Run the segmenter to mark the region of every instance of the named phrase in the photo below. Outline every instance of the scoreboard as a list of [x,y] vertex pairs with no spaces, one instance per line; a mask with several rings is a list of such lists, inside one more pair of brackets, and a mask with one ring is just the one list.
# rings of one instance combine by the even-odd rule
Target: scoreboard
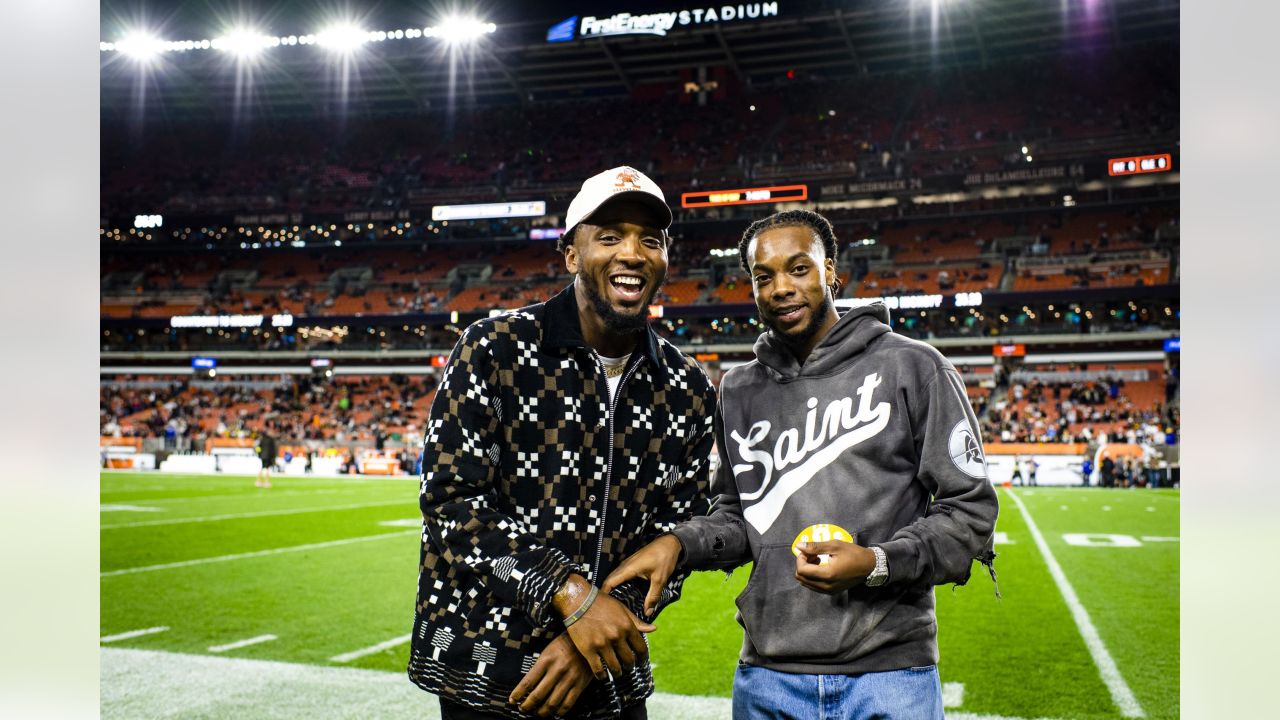
[[1172,170],[1172,158],[1169,153],[1160,154],[1108,159],[1108,175],[1113,176],[1118,176],[1164,172]]
[[808,199],[808,185],[801,184],[752,188],[687,192],[681,194],[681,208],[713,207],[750,204],[803,201]]

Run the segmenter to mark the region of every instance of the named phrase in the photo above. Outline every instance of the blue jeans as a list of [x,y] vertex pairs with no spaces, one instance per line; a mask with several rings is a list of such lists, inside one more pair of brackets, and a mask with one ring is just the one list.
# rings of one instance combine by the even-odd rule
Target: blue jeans
[[940,680],[936,665],[884,672],[872,672],[855,675],[825,675],[784,673],[739,662],[734,681],[732,702],[733,720],[944,720]]

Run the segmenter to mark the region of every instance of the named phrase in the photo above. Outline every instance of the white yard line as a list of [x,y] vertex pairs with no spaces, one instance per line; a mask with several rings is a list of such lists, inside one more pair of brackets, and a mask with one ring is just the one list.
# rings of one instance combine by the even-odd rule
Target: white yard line
[[293,546],[243,553],[195,559],[191,560],[101,572],[99,577],[106,577],[178,568],[287,553],[341,546],[356,543],[420,534],[420,530],[388,533]]
[[961,707],[963,704],[964,693],[965,687],[963,683],[953,682],[942,683],[943,708],[952,708]]
[[164,508],[124,504],[111,503],[100,505],[100,512],[164,512]]
[[1065,601],[1099,672],[1112,697],[1113,702],[1125,717],[1141,718],[1147,716],[1124,679],[1089,616],[1022,500],[1014,491],[1007,492],[1024,517],[1029,530],[1047,565],[1050,573]]
[[[252,491],[199,495],[162,497],[158,498],[124,499],[133,502],[144,502],[153,504],[168,503],[187,503],[193,500],[233,498],[250,498],[263,495],[263,491],[256,488]],[[355,490],[324,489],[320,490],[295,490],[281,489],[278,485],[269,491],[270,497],[311,495],[355,494]],[[171,491],[176,488],[170,487],[160,488],[160,490]],[[110,494],[120,494],[119,490]]]
[[102,530],[125,528],[192,523],[207,522],[247,518],[289,515],[331,511],[347,510],[394,505],[404,505],[409,506],[415,504],[413,500],[395,500],[379,502],[291,509],[261,511],[216,515],[191,518],[175,518],[147,521],[140,521],[100,526]]
[[168,631],[170,627],[164,626],[155,627],[130,631],[101,637],[99,643],[109,643],[162,632]]
[[[984,714],[961,712],[947,712],[946,715],[947,720],[1024,720],[1023,718],[1007,716]],[[1038,718],[1035,720],[1050,720],[1047,718]]]
[[[252,479],[254,475],[214,473],[190,470],[186,471],[167,471],[127,469],[100,469],[100,474],[104,479],[118,475],[118,479],[126,479],[130,476],[173,476],[214,478],[231,481],[243,479]],[[420,481],[420,476],[416,475],[326,474],[313,473],[302,476],[277,475],[274,477],[302,480],[336,480],[344,483],[412,482],[416,483]],[[164,486],[155,486],[155,489],[170,489]]]
[[[343,667],[321,667],[270,661],[118,648],[100,649],[101,718],[253,717],[257,720],[311,720],[318,717],[375,718],[382,720],[439,720],[439,700],[414,686],[402,673]],[[732,712],[729,697],[687,696],[656,692],[645,702],[651,720],[729,720]],[[948,711],[947,720],[1022,720],[1006,716]]]
[[221,653],[231,650],[271,641],[278,639],[274,634],[265,634],[250,638],[222,645],[210,646],[208,650],[214,653]]
[[379,522],[377,525],[389,527],[421,527],[423,523],[422,518],[406,518],[406,519],[383,521]]
[[1181,538],[1177,537],[1155,536],[1142,536],[1140,539],[1144,542],[1179,542]]
[[380,652],[409,642],[412,638],[412,634],[405,634],[405,635],[388,640],[369,647],[334,656],[328,659],[332,662],[339,663],[343,663]]

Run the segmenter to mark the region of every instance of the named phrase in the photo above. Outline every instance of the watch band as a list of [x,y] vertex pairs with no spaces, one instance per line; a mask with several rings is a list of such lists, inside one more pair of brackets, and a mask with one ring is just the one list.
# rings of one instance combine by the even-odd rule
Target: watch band
[[871,546],[870,549],[875,556],[875,567],[865,580],[865,585],[871,587],[876,587],[884,584],[888,579],[889,573],[886,553],[878,546]]

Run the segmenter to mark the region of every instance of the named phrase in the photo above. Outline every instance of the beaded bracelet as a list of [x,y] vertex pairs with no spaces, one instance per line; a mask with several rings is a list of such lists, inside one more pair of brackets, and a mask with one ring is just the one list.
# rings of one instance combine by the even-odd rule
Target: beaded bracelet
[[583,603],[571,614],[564,619],[564,626],[568,628],[583,617],[596,599],[598,592],[598,588],[593,585]]

